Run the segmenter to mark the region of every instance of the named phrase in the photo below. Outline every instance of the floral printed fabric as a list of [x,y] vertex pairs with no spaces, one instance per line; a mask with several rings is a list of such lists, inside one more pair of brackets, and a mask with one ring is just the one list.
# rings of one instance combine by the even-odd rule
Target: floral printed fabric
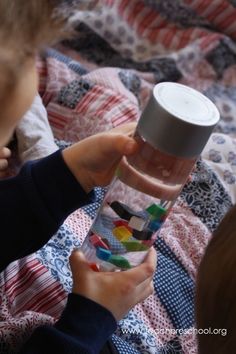
[[202,156],[207,163],[214,171],[217,175],[225,189],[231,197],[231,199],[234,205],[236,201],[236,140],[224,134],[214,133],[211,137],[208,143],[203,152]]

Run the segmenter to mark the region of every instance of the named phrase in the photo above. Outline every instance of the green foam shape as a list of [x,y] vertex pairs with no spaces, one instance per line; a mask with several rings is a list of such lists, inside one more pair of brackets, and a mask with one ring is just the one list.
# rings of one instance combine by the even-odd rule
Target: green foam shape
[[118,267],[124,269],[130,269],[131,267],[131,266],[127,259],[121,256],[117,255],[113,255],[109,258],[108,262],[113,264]]
[[166,209],[157,204],[151,204],[153,205],[149,206],[146,210],[153,218],[158,219],[166,213]]
[[132,252],[145,251],[149,249],[149,247],[143,244],[136,241],[123,241],[121,242],[124,247],[125,247],[127,251]]

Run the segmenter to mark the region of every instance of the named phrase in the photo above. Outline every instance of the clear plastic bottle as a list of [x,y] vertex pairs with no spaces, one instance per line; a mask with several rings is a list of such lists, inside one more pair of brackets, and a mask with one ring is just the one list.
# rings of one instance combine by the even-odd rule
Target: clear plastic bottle
[[219,112],[213,103],[206,97],[194,89],[177,83],[165,82],[155,86],[151,97],[139,120],[134,136],[139,146],[138,152],[124,161],[129,170],[129,177],[123,182],[122,173],[119,179],[119,171],[111,184],[107,193],[88,234],[81,248],[90,263],[97,265],[97,269],[108,271],[125,270],[140,264],[143,260],[148,250],[154,242],[170,210],[181,191],[199,155],[202,151],[214,127],[219,120]]

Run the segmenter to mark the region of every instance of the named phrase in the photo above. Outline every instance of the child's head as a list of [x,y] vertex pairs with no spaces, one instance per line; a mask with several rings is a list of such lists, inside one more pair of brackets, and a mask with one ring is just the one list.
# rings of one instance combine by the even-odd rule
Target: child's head
[[29,108],[37,91],[37,76],[35,68],[35,53],[44,45],[50,43],[57,38],[59,38],[63,29],[63,22],[62,15],[56,12],[61,0],[0,0],[0,100],[0,146],[6,144],[19,120]]
[[201,263],[198,275],[196,303],[197,327],[201,329],[207,329],[211,328],[213,334],[198,334],[199,354],[220,353],[236,353],[236,205],[226,215],[220,224],[208,246],[205,254]]

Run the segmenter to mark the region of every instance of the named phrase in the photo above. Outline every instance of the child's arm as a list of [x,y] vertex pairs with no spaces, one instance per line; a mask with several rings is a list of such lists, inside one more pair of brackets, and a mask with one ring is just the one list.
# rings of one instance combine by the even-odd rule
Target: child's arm
[[98,353],[106,341],[114,331],[116,327],[116,321],[121,319],[135,304],[141,301],[151,294],[153,290],[152,279],[156,264],[156,254],[154,249],[150,249],[146,259],[140,266],[124,272],[95,272],[91,270],[82,253],[78,252],[73,252],[70,258],[70,262],[74,280],[73,293],[69,295],[67,306],[58,322],[53,326],[43,326],[38,328],[33,334],[22,350],[22,354],[50,353],[54,352],[58,354],[71,353],[91,354]]
[[[18,177],[0,183],[0,207],[2,201],[2,223],[4,232],[2,234],[2,248],[4,252],[0,260],[2,269],[10,261],[35,250],[48,240],[68,214],[88,200],[88,192],[96,185],[105,185],[110,182],[118,165],[124,155],[134,154],[138,148],[136,142],[129,136],[134,127],[126,126],[108,133],[104,133],[87,139],[67,149],[63,153],[57,152],[37,162],[30,163],[25,166]],[[80,253],[72,253],[71,262],[74,282],[73,293],[69,295],[67,306],[60,319],[55,326],[42,326],[35,331],[23,349],[21,353],[67,353],[71,352],[82,353],[97,353],[116,327],[116,320],[120,319],[129,309],[152,292],[152,278],[156,262],[155,253],[152,249],[145,263],[136,268],[120,273],[95,273],[88,266]]]
[[6,179],[0,181],[0,208],[1,228],[0,239],[1,245],[0,272],[11,262],[34,252],[44,245],[57,230],[69,214],[81,206],[89,202],[92,195],[88,195],[83,189],[71,173],[63,159],[61,151],[57,151],[51,155],[38,161],[30,162],[25,165],[17,176],[12,178]]
[[0,258],[0,270],[4,269],[10,262],[33,252],[43,246],[58,229],[68,215],[78,208],[90,201],[94,194],[87,194],[95,185],[105,185],[109,183],[123,155],[132,154],[137,150],[137,143],[129,135],[135,125],[126,125],[119,129],[96,135],[81,142],[63,151],[56,152],[49,156],[38,161],[27,163],[17,177],[0,181],[1,244],[3,251]]

